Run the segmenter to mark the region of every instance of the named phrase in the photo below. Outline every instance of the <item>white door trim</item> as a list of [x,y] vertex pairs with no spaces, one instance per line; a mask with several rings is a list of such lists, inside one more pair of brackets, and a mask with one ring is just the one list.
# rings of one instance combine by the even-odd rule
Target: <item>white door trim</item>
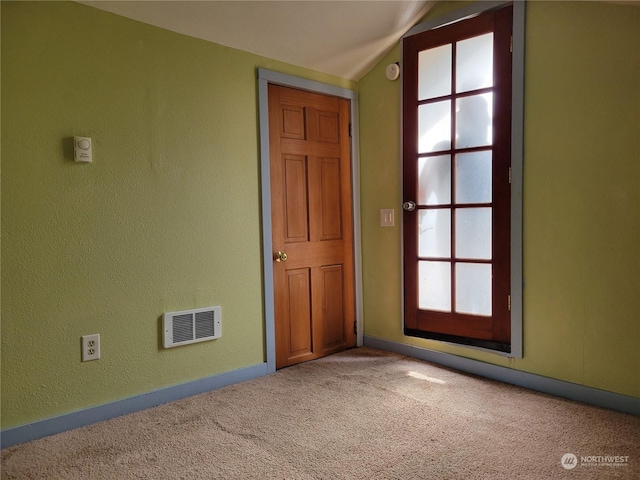
[[276,367],[275,328],[272,243],[269,136],[268,105],[268,84],[276,84],[328,95],[332,95],[350,100],[352,192],[355,302],[357,331],[357,346],[363,346],[363,314],[361,243],[360,212],[359,148],[358,129],[358,93],[352,90],[264,69],[258,69],[258,83],[261,181],[263,260],[263,272],[265,323],[265,341],[268,372],[274,372]]

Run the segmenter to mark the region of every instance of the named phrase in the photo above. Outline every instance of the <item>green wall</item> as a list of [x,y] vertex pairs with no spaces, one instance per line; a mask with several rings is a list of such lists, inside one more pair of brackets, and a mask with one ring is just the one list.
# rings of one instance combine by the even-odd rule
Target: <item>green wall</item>
[[[640,67],[636,53],[640,38],[640,9],[630,6],[582,2],[528,4],[527,14],[524,233],[524,358],[520,360],[403,336],[401,326],[400,227],[379,227],[379,208],[399,208],[401,197],[399,145],[400,83],[385,80],[384,66],[399,59],[399,45],[357,84],[152,27],[79,4],[55,2],[1,2],[2,183],[1,187],[2,429],[263,362],[264,346],[256,67],[264,67],[360,91],[361,189],[365,334],[442,351],[640,398]],[[161,348],[160,325],[162,312],[212,305],[223,307],[223,337],[215,341],[166,350]],[[92,136],[95,162],[89,166],[72,162],[71,136]],[[102,359],[80,363],[80,335],[101,333]],[[432,17],[462,4],[452,3],[435,6]]]
[[[265,362],[263,311],[256,67],[264,67],[354,89],[356,84],[156,28],[82,5],[66,2],[2,2],[2,190],[2,428],[11,427],[196,379]],[[161,347],[160,329],[162,312],[222,305],[222,339],[166,350]],[[94,164],[74,164],[71,139],[75,135],[92,136]],[[101,334],[102,359],[80,363],[80,335]]]
[[[446,352],[626,395],[640,397],[640,63],[640,7],[590,2],[532,2],[527,5],[525,66],[524,239],[524,359],[508,359],[494,354],[403,336],[401,324],[400,258],[401,236],[400,227],[380,227],[378,217],[380,208],[398,208],[401,202],[399,115],[400,111],[400,82],[388,82],[383,74],[386,64],[400,60],[399,45],[359,82],[361,131],[361,191],[365,335]],[[453,3],[436,6],[428,19],[458,6]]]

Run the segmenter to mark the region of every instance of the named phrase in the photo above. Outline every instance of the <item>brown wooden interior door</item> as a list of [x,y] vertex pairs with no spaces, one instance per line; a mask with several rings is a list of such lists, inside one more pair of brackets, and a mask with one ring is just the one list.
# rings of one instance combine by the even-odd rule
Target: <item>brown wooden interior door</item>
[[272,240],[274,259],[274,293],[276,352],[276,369],[335,353],[355,345],[356,339],[354,329],[355,317],[353,243],[349,122],[349,100],[273,85],[269,85],[269,115]]

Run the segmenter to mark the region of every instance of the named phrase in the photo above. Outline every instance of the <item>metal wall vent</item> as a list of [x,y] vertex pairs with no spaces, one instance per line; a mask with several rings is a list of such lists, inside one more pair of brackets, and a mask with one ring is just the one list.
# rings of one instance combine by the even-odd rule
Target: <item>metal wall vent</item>
[[199,309],[175,312],[168,312],[163,315],[163,339],[164,347],[167,348],[210,340],[221,337],[221,306],[216,306]]

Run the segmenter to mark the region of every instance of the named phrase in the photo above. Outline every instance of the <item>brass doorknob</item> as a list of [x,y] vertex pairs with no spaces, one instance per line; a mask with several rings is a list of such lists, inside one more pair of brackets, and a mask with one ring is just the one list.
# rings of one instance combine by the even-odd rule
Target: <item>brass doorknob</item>
[[287,261],[288,257],[287,254],[281,251],[278,251],[274,256],[274,260],[277,262],[283,262]]

